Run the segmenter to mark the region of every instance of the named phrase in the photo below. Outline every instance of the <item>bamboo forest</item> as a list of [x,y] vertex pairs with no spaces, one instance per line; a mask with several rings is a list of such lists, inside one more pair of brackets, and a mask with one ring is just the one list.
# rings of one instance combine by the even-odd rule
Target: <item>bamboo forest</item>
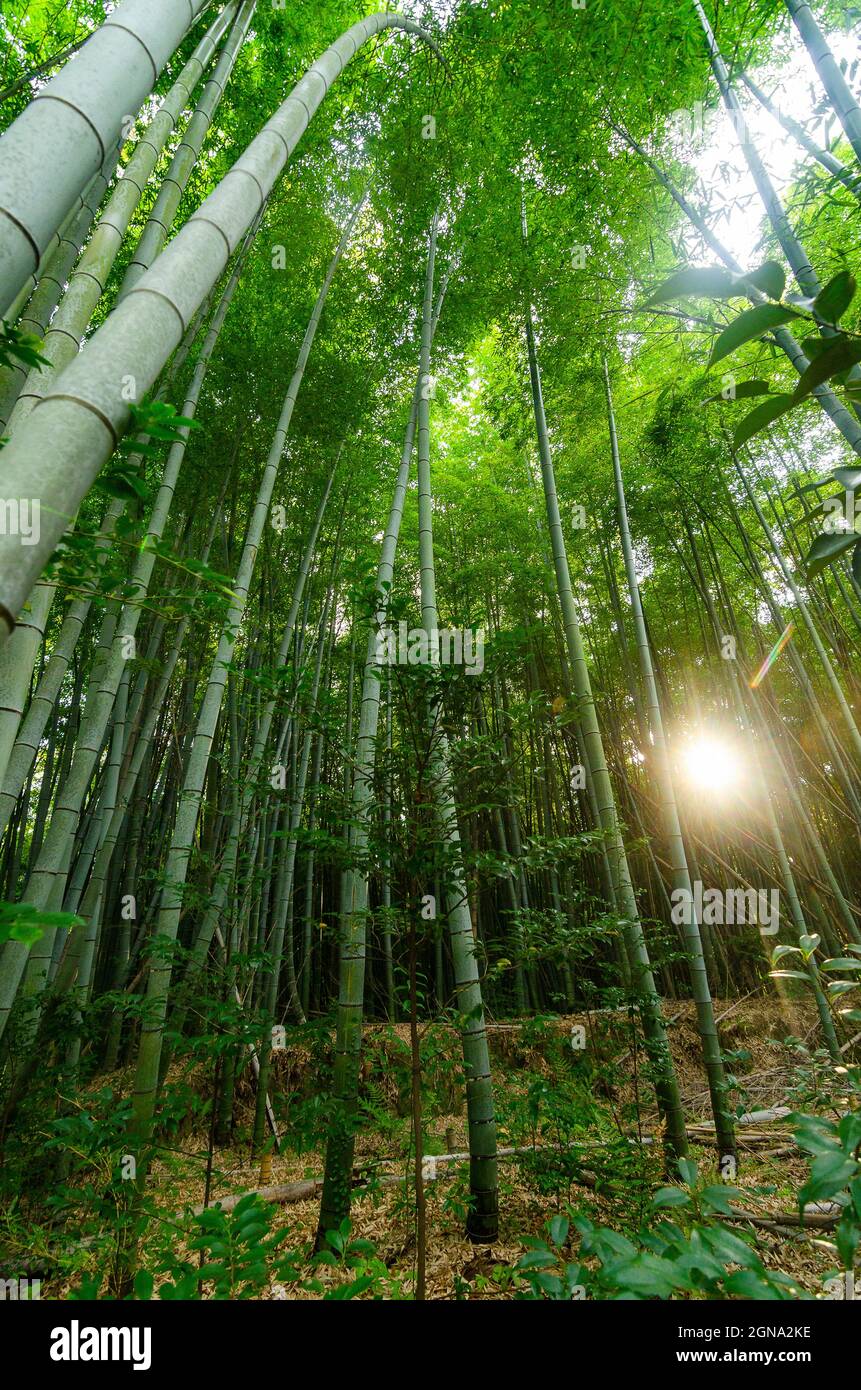
[[[472,1301],[674,1304],[677,1324],[700,1306],[753,1301],[801,1311],[861,1297],[861,380],[861,11],[842,0],[410,0],[397,9],[355,0],[1,0],[0,72],[0,1301],[110,1303],[114,1346],[162,1302]],[[51,1360],[98,1360],[112,1353],[82,1311],[52,1335]],[[733,1327],[735,1360],[768,1358]]]

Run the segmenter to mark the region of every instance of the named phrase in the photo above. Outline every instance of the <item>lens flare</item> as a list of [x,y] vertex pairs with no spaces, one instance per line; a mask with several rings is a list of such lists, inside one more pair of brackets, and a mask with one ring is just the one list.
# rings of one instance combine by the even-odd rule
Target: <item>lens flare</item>
[[740,769],[734,750],[727,743],[716,737],[703,736],[694,740],[684,749],[683,758],[686,779],[694,789],[721,791],[737,783]]

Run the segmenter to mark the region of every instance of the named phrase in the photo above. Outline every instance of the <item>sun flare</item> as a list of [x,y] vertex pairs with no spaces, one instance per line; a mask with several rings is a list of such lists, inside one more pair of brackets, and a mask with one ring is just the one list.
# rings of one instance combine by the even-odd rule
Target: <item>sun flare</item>
[[741,771],[735,751],[729,744],[716,737],[703,736],[692,741],[684,750],[683,759],[686,778],[691,787],[703,790],[722,791],[737,783]]

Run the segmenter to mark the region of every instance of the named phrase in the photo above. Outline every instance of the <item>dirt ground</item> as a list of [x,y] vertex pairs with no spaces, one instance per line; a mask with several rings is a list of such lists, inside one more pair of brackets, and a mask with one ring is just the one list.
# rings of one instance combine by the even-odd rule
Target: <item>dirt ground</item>
[[[525,1250],[525,1237],[541,1235],[546,1221],[568,1202],[603,1225],[637,1225],[618,1184],[601,1191],[572,1180],[565,1191],[542,1192],[522,1154],[500,1164],[500,1231],[492,1247],[475,1247],[463,1236],[461,1196],[466,1165],[438,1165],[439,1178],[426,1183],[428,1210],[427,1296],[436,1299],[504,1299],[512,1297],[510,1271]],[[802,1040],[813,1032],[816,1021],[806,1011],[761,998],[716,1003],[724,1049],[736,1051],[745,1111],[757,1112],[792,1103],[790,1091],[794,1063],[783,1042],[790,1034]],[[356,1169],[374,1171],[384,1182],[369,1192],[357,1190],[353,1202],[352,1235],[373,1242],[393,1281],[389,1297],[397,1297],[398,1284],[410,1281],[415,1263],[414,1221],[401,1184],[393,1180],[406,1165],[390,1160],[391,1138],[370,1131],[359,1136]],[[745,1193],[744,1208],[765,1221],[795,1210],[796,1194],[809,1169],[793,1144],[785,1118],[758,1119],[739,1128],[739,1169],[734,1183]],[[665,1007],[694,1157],[704,1171],[714,1171],[717,1155],[711,1142],[709,1101],[692,1004],[676,1003]],[[772,1230],[743,1224],[734,1228],[754,1232],[764,1263],[792,1274],[805,1289],[821,1293],[823,1277],[835,1262],[825,1231]],[[324,1153],[274,1153],[264,1172],[239,1151],[221,1151],[210,1201],[238,1192],[320,1178]],[[606,1097],[614,1113],[635,1095],[638,1050],[626,1015],[565,1015],[545,1026],[566,1036],[582,1025],[597,1052],[615,1053],[617,1078]],[[489,1027],[497,1088],[515,1087],[546,1069],[545,1047],[532,1025],[503,1024]],[[152,1172],[161,1205],[174,1212],[203,1202],[203,1143],[189,1136],[187,1168]],[[371,1025],[366,1031],[366,1069],[385,1090],[387,1056],[408,1046],[408,1026]],[[426,1120],[425,1152],[465,1151],[467,1145],[465,1117],[459,1104]],[[303,1200],[280,1206],[279,1217],[291,1230],[286,1249],[307,1248],[314,1237],[319,1207],[319,1189]],[[277,1056],[272,1095],[306,1083],[312,1059],[304,1047],[294,1044]],[[605,1135],[583,1136],[584,1160],[600,1175]],[[314,1298],[320,1295],[275,1283],[264,1296],[271,1298]],[[648,1140],[657,1133],[657,1116],[646,1106],[641,1112],[641,1136]],[[324,1285],[345,1277],[324,1267],[319,1274]],[[500,1127],[500,1146],[523,1141]],[[656,1184],[661,1182],[657,1146],[653,1146]],[[391,1100],[397,1103],[399,1085],[392,1079]],[[451,1054],[457,1055],[457,1036],[451,1031]],[[238,1109],[250,1103],[239,1091]]]

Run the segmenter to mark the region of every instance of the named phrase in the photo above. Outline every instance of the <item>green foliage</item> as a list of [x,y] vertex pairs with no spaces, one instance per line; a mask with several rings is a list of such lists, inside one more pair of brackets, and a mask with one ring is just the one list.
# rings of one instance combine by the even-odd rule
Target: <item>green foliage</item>
[[[792,1117],[796,1125],[794,1136],[797,1143],[810,1157],[810,1176],[798,1193],[798,1207],[803,1222],[806,1204],[828,1201],[836,1203],[841,1212],[835,1235],[835,1244],[843,1270],[852,1270],[861,1239],[861,1112],[857,1108],[845,1114],[837,1123],[821,1116],[797,1114]],[[856,1083],[853,1097],[857,1107],[859,1088]]]
[[[746,344],[795,319],[806,319],[814,326],[829,326],[832,337],[807,337],[801,346],[811,360],[791,392],[772,392],[768,381],[745,382],[730,392],[710,396],[705,403],[746,398],[767,393],[769,397],[736,423],[732,441],[736,449],[749,442],[762,431],[809,398],[817,387],[827,384],[843,388],[851,404],[861,399],[861,385],[848,374],[861,360],[861,335],[836,327],[852,303],[857,287],[855,277],[846,269],[837,272],[814,299],[790,295],[791,303],[774,302],[743,310],[719,333],[707,365],[711,367]],[[693,268],[674,273],[647,302],[651,305],[693,296],[730,299],[746,292],[745,286],[753,286],[780,302],[784,289],[783,271],[775,263],[769,262],[745,276],[735,277],[720,268]],[[807,578],[813,578],[848,550],[854,550],[853,567],[861,574],[861,544],[855,530],[844,532],[825,532],[814,540],[806,559]],[[854,496],[856,479],[847,490]]]
[[389,1273],[385,1265],[377,1256],[373,1242],[351,1237],[351,1221],[347,1217],[336,1230],[326,1231],[324,1247],[311,1257],[310,1264],[315,1268],[329,1267],[339,1272],[340,1282],[328,1287],[319,1279],[312,1278],[303,1286],[321,1294],[325,1301],[346,1301],[373,1291],[376,1297],[383,1297],[381,1290],[390,1287]]
[[44,365],[50,365],[47,359],[41,355],[42,340],[33,333],[22,331],[4,319],[0,331],[0,367],[8,367],[17,362],[30,369],[40,369]]
[[[529,1289],[518,1297],[557,1300],[586,1297],[631,1300],[689,1297],[732,1298],[773,1301],[807,1297],[792,1278],[778,1271],[769,1271],[752,1245],[719,1220],[730,1212],[730,1198],[742,1195],[735,1188],[701,1182],[695,1164],[685,1159],[679,1163],[684,1185],[661,1188],[653,1195],[651,1222],[630,1239],[572,1210],[547,1224],[549,1240],[534,1240],[516,1267]],[[578,1259],[571,1259],[568,1248],[572,1225],[579,1236]],[[670,1210],[677,1215],[674,1221],[660,1215]]]
[[56,928],[64,930],[85,925],[83,919],[72,913],[64,912],[49,912],[26,903],[0,902],[0,945],[9,940],[21,942],[29,948],[43,936],[45,929]]

